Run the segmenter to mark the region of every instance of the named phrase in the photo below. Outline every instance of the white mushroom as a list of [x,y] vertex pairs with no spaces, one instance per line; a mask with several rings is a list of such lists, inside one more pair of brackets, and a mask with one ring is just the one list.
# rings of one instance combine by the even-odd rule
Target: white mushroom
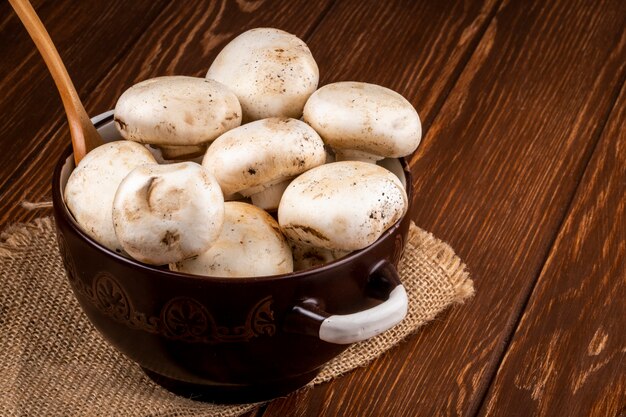
[[283,195],[278,210],[279,223],[285,235],[296,243],[333,250],[351,251],[363,248],[373,243],[385,231],[404,215],[408,206],[406,191],[396,176],[378,165],[356,161],[344,161],[323,165],[306,172],[293,180]]
[[149,163],[155,163],[153,156],[144,146],[133,142],[125,141],[116,141],[99,146],[87,154],[73,171],[65,187],[64,198],[69,209],[81,228],[91,237],[104,246],[121,254],[122,248],[115,234],[112,217],[112,209],[114,197],[119,184],[128,173],[138,166]]
[[166,159],[177,159],[190,158],[204,153],[208,144],[224,132],[240,125],[242,112],[237,98],[228,88],[216,81],[193,77],[181,76],[166,76],[146,80],[131,87],[120,96],[115,108],[115,124],[122,136],[126,139],[141,143],[158,146]]
[[203,165],[215,175],[225,195],[238,193],[251,198],[254,204],[267,210],[276,209],[284,188],[293,177],[325,162],[326,154],[322,140],[316,132],[305,123],[295,119],[283,118],[271,118],[257,121],[243,125],[226,133],[213,142],[203,160]]
[[415,151],[421,140],[421,124],[419,116],[411,104],[399,94],[385,87],[361,82],[339,82],[323,86],[310,97],[305,106],[303,118],[318,132],[326,144],[334,149],[338,160],[361,160],[365,162],[374,162],[385,157],[395,158],[408,155]]
[[250,204],[238,202],[226,202],[224,206],[225,210],[224,224],[220,236],[209,250],[193,258],[170,265],[171,270],[209,276],[234,277],[266,276],[293,272],[293,264],[291,250],[276,221],[267,213],[261,209]]
[[206,77],[221,82],[232,90],[237,96],[242,106],[244,122],[272,117],[285,117],[300,118],[304,104],[317,87],[319,79],[319,69],[307,45],[297,37],[281,30],[268,28],[256,28],[243,33],[234,39],[222,49],[207,72]]
[[223,223],[224,211],[224,201],[219,185],[211,173],[198,164],[191,162],[183,162],[169,165],[145,165],[132,170],[120,184],[113,203],[113,221],[116,234],[122,246],[133,258],[149,264],[162,265],[186,259],[206,251],[218,237]]

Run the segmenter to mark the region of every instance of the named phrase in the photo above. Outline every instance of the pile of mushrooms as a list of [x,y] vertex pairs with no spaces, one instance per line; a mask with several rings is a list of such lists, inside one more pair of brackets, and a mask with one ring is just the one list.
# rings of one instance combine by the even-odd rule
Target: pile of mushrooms
[[151,265],[168,265],[171,270],[208,276],[241,277],[282,274],[318,266],[370,245],[408,211],[406,187],[388,168],[389,160],[414,153],[421,139],[421,120],[412,105],[399,94],[382,86],[359,82],[336,82],[317,89],[320,74],[308,46],[296,36],[277,29],[259,28],[240,34],[221,50],[204,78],[181,76],[158,77],[135,84],[121,95],[115,107],[114,123],[124,140],[108,143],[90,152],[72,172],[65,189],[65,202],[78,223],[89,236],[109,249]]

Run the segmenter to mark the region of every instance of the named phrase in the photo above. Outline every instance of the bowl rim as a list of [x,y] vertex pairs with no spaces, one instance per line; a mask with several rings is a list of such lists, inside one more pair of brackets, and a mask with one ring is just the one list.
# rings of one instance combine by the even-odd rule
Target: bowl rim
[[[80,236],[88,245],[125,266],[146,270],[162,276],[173,278],[202,282],[206,281],[225,284],[253,282],[264,282],[278,280],[299,278],[301,279],[318,274],[352,262],[354,258],[372,250],[380,242],[396,231],[407,218],[411,216],[413,193],[412,175],[405,157],[398,158],[401,164],[405,176],[408,207],[406,212],[374,242],[366,247],[352,252],[345,256],[327,263],[309,268],[300,271],[281,274],[247,277],[229,277],[200,275],[163,269],[153,265],[143,263],[115,252],[97,242],[83,231],[76,221],[65,203],[61,190],[61,172],[68,160],[73,155],[71,144],[65,150],[57,162],[53,173],[52,190],[52,197],[55,213],[62,216],[74,233]],[[110,122],[113,118],[113,113],[94,124],[97,129]]]

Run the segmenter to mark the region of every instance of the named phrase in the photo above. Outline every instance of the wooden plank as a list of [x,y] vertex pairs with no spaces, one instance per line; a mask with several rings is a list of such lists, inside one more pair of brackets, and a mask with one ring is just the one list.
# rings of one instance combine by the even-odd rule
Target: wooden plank
[[[424,142],[412,161],[415,178],[415,218],[417,223],[450,243],[467,263],[478,290],[473,301],[450,311],[367,368],[352,373],[329,384],[271,403],[264,416],[358,416],[475,415],[546,257],[626,72],[626,3],[616,0],[590,1],[510,1],[502,4],[461,76],[426,134]],[[376,78],[375,72],[385,72],[385,77],[423,71],[418,55],[411,69],[395,64],[395,56],[379,53],[376,66],[345,55],[355,79]],[[328,21],[320,29],[320,43],[342,38]],[[408,99],[415,100],[434,91],[415,89]],[[380,33],[371,29],[366,45],[377,44]],[[410,29],[394,21],[394,30],[403,35]],[[439,31],[426,25],[420,29],[433,36]],[[426,48],[425,54],[438,52]]]
[[[9,24],[16,27],[20,25],[18,21],[13,14],[13,10],[11,6],[8,2],[2,2],[0,5],[0,32],[4,32]],[[51,3],[50,0],[34,0],[30,1],[31,5],[38,11],[38,13],[43,15],[42,10],[44,5],[48,5]],[[6,45],[0,44],[0,51]],[[15,37],[19,40],[21,38],[19,35]]]
[[395,90],[407,97],[418,110],[424,128],[427,129],[470,56],[500,0],[479,0],[463,4],[451,0],[432,2],[409,2],[396,0],[381,2],[342,1],[336,6],[308,42],[320,67],[321,85],[338,81],[359,81],[375,83]]
[[624,87],[572,204],[572,208],[566,219],[506,355],[498,372],[480,415],[489,416],[622,416],[626,409],[626,132],[626,87]]
[[[90,115],[97,114],[114,107],[117,98],[126,88],[143,79],[166,74],[204,75],[217,52],[233,37],[250,28],[264,26],[277,27],[304,37],[326,11],[331,1],[256,2],[242,0],[235,2],[223,0],[219,2],[207,2],[198,7],[189,7],[188,2],[169,2],[167,7],[149,28],[141,27],[142,35],[105,75],[98,58],[109,48],[103,45],[94,52],[92,46],[72,47],[68,45],[64,56],[72,56],[76,66],[85,65],[92,70],[86,73],[76,70],[71,73],[81,76],[76,82]],[[41,109],[30,100],[19,108],[24,112],[36,111],[39,119],[28,118],[32,128],[19,136],[31,142],[28,151],[23,151],[23,141],[18,144],[5,139],[1,146],[10,148],[12,152],[0,154],[0,164],[3,168],[0,189],[0,228],[8,222],[25,221],[41,215],[42,211],[27,211],[19,205],[22,200],[33,201],[50,200],[50,177],[56,160],[69,144],[68,131],[56,94],[50,87],[37,96],[42,103]],[[115,13],[107,12],[90,35],[113,32],[125,32],[117,26]],[[5,125],[0,133],[0,142],[3,137],[15,138],[19,131],[17,127],[10,129]],[[51,23],[52,32],[57,33],[70,31],[63,21]],[[134,14],[126,24],[132,26],[144,19]],[[121,8],[130,3],[124,1],[110,3],[108,8]],[[31,82],[30,77],[22,74],[23,84]],[[56,105],[56,116],[46,117]],[[19,120],[19,113],[13,110],[11,118]],[[25,120],[18,125],[24,127]],[[84,38],[82,44],[88,43]]]
[[[0,107],[3,117],[0,127],[0,145],[3,151],[0,155],[2,174],[0,178],[0,190],[4,190],[10,177],[24,172],[26,160],[38,152],[37,143],[48,141],[48,135],[60,127],[65,118],[59,96],[43,61],[16,15],[9,8],[6,19],[0,32],[0,54],[4,63],[0,67],[0,89],[2,96]],[[110,2],[105,4],[96,0],[75,2],[64,0],[44,3],[38,11],[61,55],[81,97],[87,97],[95,84],[120,57],[123,52],[142,34],[144,29],[166,4],[165,0],[128,2]]]

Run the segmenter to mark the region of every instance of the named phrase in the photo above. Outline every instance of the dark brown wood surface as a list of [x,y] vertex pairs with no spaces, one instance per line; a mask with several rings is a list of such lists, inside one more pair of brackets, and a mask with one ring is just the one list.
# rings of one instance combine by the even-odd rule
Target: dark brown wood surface
[[[41,58],[20,22],[15,18],[7,21],[7,25],[2,31],[3,35],[0,50],[3,64],[0,68],[0,89],[3,101],[2,134],[7,139],[2,141],[0,193],[6,191],[9,178],[23,175],[28,165],[23,162],[34,160],[43,148],[25,145],[49,140],[50,134],[60,128],[65,119],[59,96]],[[105,7],[95,8],[95,1],[47,1],[39,8],[40,18],[47,28],[60,53],[81,97],[86,97],[113,64],[120,60],[158,14],[165,1],[125,2],[114,2]],[[12,11],[5,2],[4,7],[7,15]]]
[[368,367],[328,385],[270,404],[270,415],[313,415],[473,415],[478,409],[546,257],[604,123],[614,104],[615,93],[623,82],[625,69],[624,30],[626,12],[622,5],[606,3],[598,7],[583,3],[510,2],[501,5],[430,128],[413,161],[416,194],[415,215],[417,223],[449,242],[467,262],[478,291],[472,302],[451,310],[441,321],[431,324],[410,341]]
[[505,356],[480,415],[491,416],[571,415],[623,416],[626,412],[626,330],[624,323],[626,308],[626,128],[626,88],[623,88],[590,163],[579,186],[566,219],[548,258],[516,333]]
[[[621,416],[626,408],[625,229],[625,92],[618,98],[626,77],[626,3],[617,0],[585,1],[499,0],[445,1],[331,1],[257,2],[246,0],[216,2],[112,1],[105,3],[93,0],[81,2],[42,0],[34,3],[66,63],[90,115],[110,109],[124,89],[145,78],[169,74],[203,75],[221,46],[249,27],[273,26],[295,33],[308,43],[320,67],[321,81],[356,80],[378,83],[399,91],[415,105],[423,120],[426,136],[411,162],[415,178],[415,218],[418,224],[451,244],[468,265],[477,289],[474,299],[449,311],[369,366],[324,385],[274,401],[250,416],[347,416],[514,415]],[[4,115],[0,133],[0,227],[50,213],[45,210],[25,210],[21,201],[49,201],[49,180],[54,162],[70,142],[59,98],[35,49],[6,3],[0,3],[0,108]]]

